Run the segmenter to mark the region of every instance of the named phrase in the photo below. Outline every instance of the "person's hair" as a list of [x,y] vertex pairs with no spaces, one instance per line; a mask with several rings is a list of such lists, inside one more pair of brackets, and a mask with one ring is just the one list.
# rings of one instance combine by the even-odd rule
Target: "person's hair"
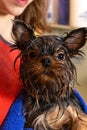
[[48,4],[48,0],[34,0],[34,1],[30,3],[32,4],[29,4],[22,14],[19,16],[15,18],[23,21],[27,24],[32,26],[36,31],[40,33],[40,32],[49,31],[49,28],[46,21],[46,16]]

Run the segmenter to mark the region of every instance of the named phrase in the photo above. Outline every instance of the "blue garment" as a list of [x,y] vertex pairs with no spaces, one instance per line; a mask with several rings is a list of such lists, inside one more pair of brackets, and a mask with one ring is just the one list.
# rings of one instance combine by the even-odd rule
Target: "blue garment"
[[[24,116],[22,115],[22,111],[23,101],[22,96],[19,96],[13,104],[9,111],[9,112],[3,124],[0,129],[1,130],[34,130],[31,128],[24,128],[25,120]],[[80,102],[85,113],[87,114],[87,106],[84,100],[78,92],[77,90],[74,90],[74,94],[76,95]]]

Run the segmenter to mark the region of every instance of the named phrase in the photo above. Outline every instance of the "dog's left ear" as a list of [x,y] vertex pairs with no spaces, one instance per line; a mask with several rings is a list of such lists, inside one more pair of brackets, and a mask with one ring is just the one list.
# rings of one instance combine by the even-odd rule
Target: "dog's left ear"
[[79,28],[74,30],[73,30],[66,35],[68,36],[63,37],[63,41],[67,44],[65,45],[68,49],[69,53],[73,56],[73,54],[74,54],[78,53],[79,49],[83,47],[85,45],[87,38],[87,28]]
[[[15,42],[15,45],[18,49],[23,50],[27,48],[30,43],[36,38],[34,32],[34,30],[23,22],[23,21],[18,20],[14,20],[13,22],[12,35]],[[29,42],[30,40],[31,42]]]

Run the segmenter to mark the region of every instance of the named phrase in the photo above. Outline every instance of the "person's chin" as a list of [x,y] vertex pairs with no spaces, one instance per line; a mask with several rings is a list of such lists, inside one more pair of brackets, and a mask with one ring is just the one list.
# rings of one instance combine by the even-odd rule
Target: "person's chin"
[[23,7],[18,7],[8,10],[8,14],[10,14],[14,16],[18,16],[21,15],[25,8]]

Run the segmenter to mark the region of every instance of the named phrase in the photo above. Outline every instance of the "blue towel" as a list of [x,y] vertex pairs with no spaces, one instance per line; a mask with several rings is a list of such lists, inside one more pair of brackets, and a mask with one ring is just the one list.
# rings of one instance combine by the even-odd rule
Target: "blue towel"
[[82,97],[77,90],[75,90],[73,91],[76,96],[80,102],[81,105],[85,113],[87,114],[87,105]]
[[[34,130],[31,128],[24,128],[25,120],[24,116],[22,115],[22,111],[23,101],[22,96],[19,96],[16,100],[11,107],[7,116],[2,126],[1,126],[0,130]],[[85,113],[87,114],[87,106],[84,100],[78,92],[77,90],[74,90],[74,94],[76,95],[80,102]]]
[[7,116],[5,120],[0,129],[1,130],[34,130],[31,128],[24,128],[25,120],[24,116],[22,114],[23,101],[22,96],[19,96],[16,100],[11,107]]

